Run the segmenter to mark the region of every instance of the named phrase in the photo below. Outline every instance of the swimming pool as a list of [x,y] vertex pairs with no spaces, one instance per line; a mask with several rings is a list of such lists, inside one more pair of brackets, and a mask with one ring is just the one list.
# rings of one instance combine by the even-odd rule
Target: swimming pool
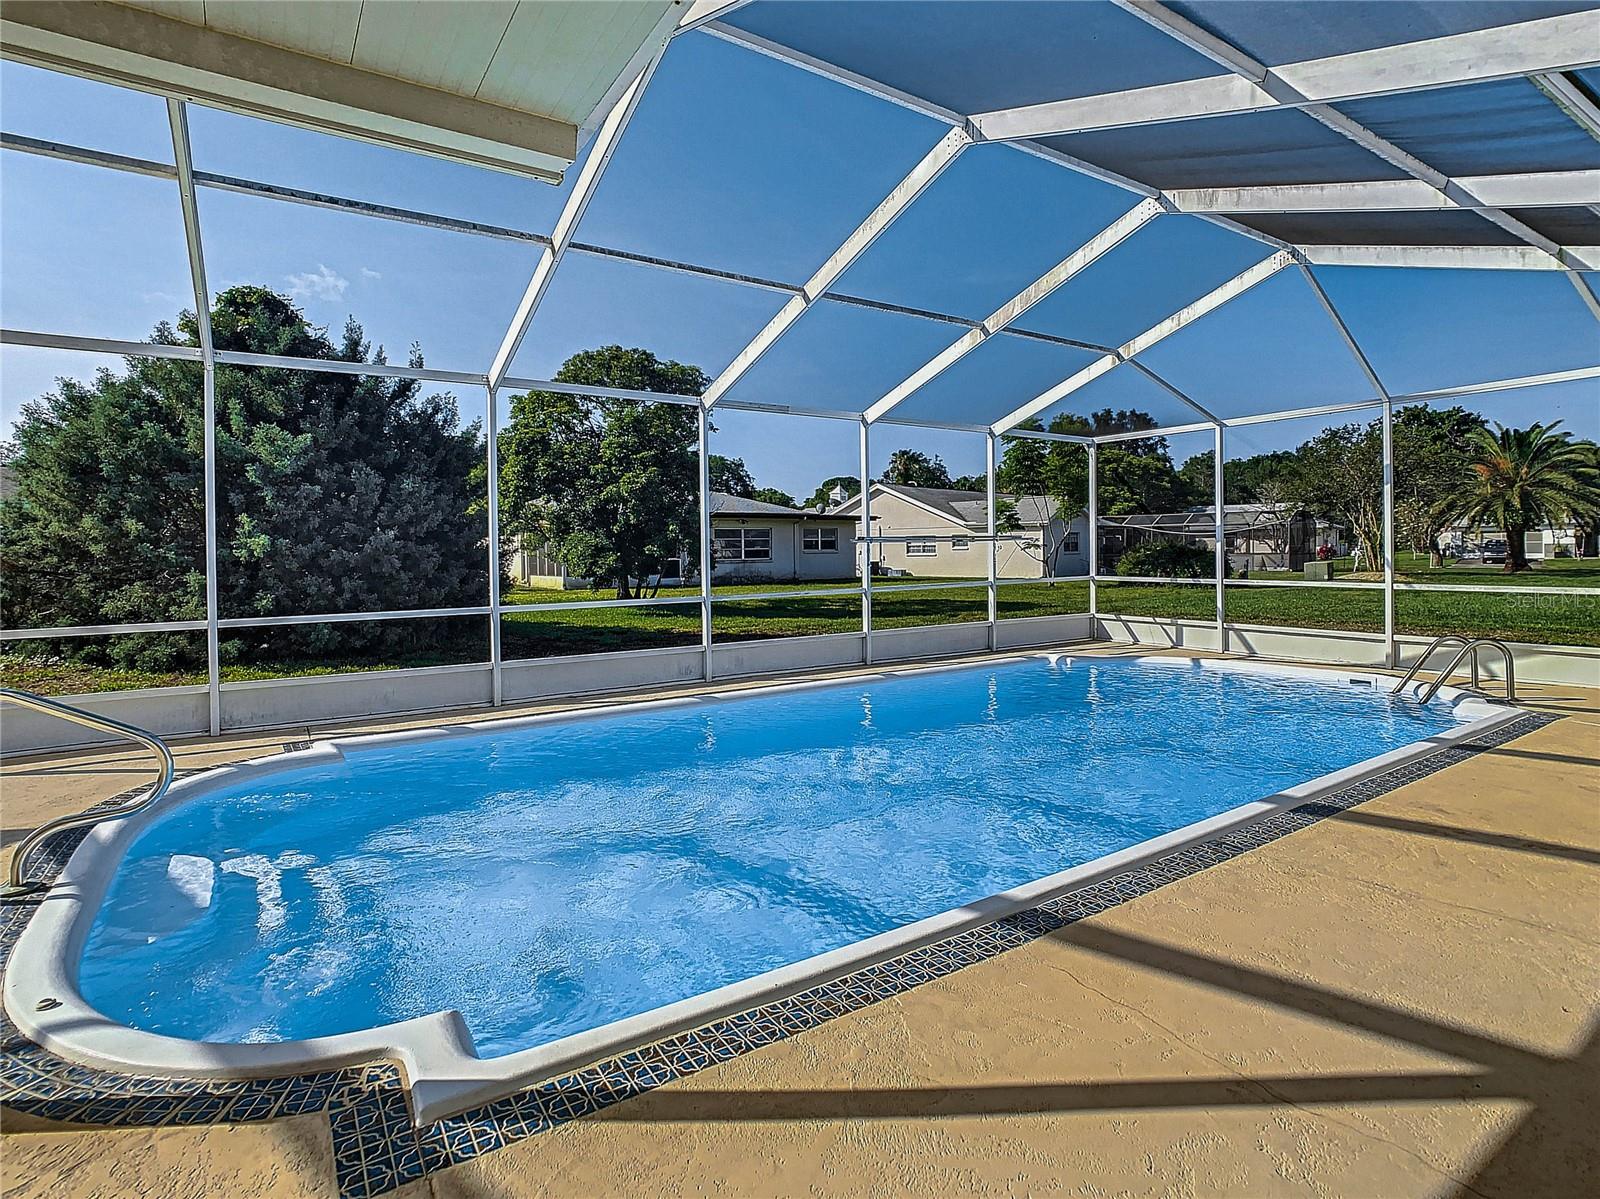
[[[1423,707],[1360,675],[1229,663],[1052,655],[684,699],[583,714],[344,740],[183,781],[150,813],[99,827],[69,863],[66,883],[27,930],[7,979],[7,1010],[54,1049],[100,1063],[216,1075],[399,1055],[415,1087],[436,1077],[432,1106],[483,1096],[488,1082],[532,1077],[750,1003],[1086,882],[1096,871],[1214,833],[1352,780],[1362,763],[1387,762],[1513,712],[1458,695]],[[27,993],[34,975],[59,1006],[41,1013]]]

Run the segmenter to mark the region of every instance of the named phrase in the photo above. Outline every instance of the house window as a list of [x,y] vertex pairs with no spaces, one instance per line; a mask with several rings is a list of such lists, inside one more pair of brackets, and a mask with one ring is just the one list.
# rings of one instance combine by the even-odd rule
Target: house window
[[802,547],[804,552],[838,552],[838,528],[827,528],[805,527],[802,534]]
[[969,538],[954,538],[952,542],[952,549],[955,551],[968,551],[971,543]]
[[937,543],[928,539],[927,541],[909,541],[906,546],[906,553],[908,557],[937,556]]
[[1079,552],[1079,533],[1076,531],[1071,531],[1066,534],[1063,546],[1063,552],[1074,553]]
[[744,528],[729,528],[715,529],[716,554],[719,561],[767,561],[771,559],[771,528]]

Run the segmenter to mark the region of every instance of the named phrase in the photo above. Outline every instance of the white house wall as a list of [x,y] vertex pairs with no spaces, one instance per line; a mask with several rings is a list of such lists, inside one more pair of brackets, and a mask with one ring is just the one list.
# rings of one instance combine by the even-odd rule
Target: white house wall
[[[843,517],[836,523],[779,517],[753,516],[746,517],[714,516],[712,521],[713,535],[719,528],[771,529],[772,558],[768,561],[717,561],[712,570],[713,582],[754,581],[809,581],[846,580],[854,578],[854,527]],[[808,551],[803,548],[803,531],[805,527],[836,530],[835,550]]]

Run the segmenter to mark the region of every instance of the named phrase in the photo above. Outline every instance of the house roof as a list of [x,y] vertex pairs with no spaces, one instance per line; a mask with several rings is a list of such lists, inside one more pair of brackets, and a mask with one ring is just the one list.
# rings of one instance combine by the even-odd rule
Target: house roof
[[785,517],[804,520],[822,518],[828,514],[810,510],[803,510],[732,495],[713,490],[710,494],[710,511],[712,516],[762,516]]
[[[875,494],[887,493],[896,495],[949,520],[976,529],[984,527],[988,524],[985,493],[953,489],[917,487],[876,482],[872,485]],[[1050,497],[1037,495],[1016,495],[997,493],[997,501],[1008,501],[1016,506],[1018,517],[1023,527],[1043,527],[1054,516],[1056,505]],[[835,515],[844,515],[855,506],[857,497],[852,497],[828,511]]]
[[[1178,512],[1127,515],[1118,517],[1102,516],[1098,519],[1103,526],[1141,528],[1164,533],[1210,535],[1214,533],[1215,524],[1211,507],[1201,507]],[[1285,505],[1262,504],[1224,505],[1224,532],[1235,533],[1283,526],[1300,514]]]

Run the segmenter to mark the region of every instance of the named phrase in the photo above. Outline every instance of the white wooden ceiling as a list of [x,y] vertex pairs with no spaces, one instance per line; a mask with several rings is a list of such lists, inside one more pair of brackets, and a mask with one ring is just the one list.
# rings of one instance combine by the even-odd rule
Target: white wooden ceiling
[[464,96],[582,126],[637,50],[651,37],[672,0],[263,0],[120,0],[126,4],[216,30]]
[[7,0],[0,46],[8,56],[281,120],[552,178],[574,159],[582,130],[593,124],[672,31],[687,5],[683,0],[324,0]]

